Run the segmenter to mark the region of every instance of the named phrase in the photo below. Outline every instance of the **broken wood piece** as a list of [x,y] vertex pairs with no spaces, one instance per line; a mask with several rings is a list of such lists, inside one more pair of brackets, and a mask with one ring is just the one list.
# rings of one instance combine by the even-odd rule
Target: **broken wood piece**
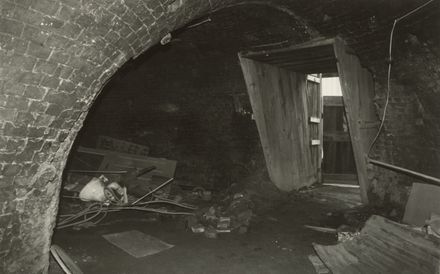
[[314,226],[308,225],[304,225],[304,227],[311,229],[315,231],[327,233],[337,233],[337,229],[325,227]]
[[142,168],[151,166],[155,166],[157,168],[148,175],[150,176],[139,177],[139,180],[148,183],[149,178],[154,175],[169,178],[174,177],[177,161],[165,159],[166,158],[158,158],[124,153],[108,150],[96,149],[84,147],[79,147],[77,150],[78,153],[87,157],[98,157],[102,158],[99,170],[120,170],[125,172],[133,168]]
[[57,245],[53,245],[50,247],[50,251],[55,260],[66,274],[84,274],[81,270],[62,248]]
[[314,248],[318,255],[327,267],[335,274],[378,273],[437,273],[439,265],[440,255],[440,240],[430,235],[426,235],[407,226],[389,220],[380,216],[373,215],[367,222],[361,231],[360,235],[351,240],[336,245],[328,246],[314,244]]
[[125,186],[129,186],[137,183],[137,179],[143,175],[144,175],[156,169],[156,167],[154,166],[149,166],[147,167],[139,170],[135,169],[132,169],[123,174],[120,180],[121,185]]
[[322,80],[318,77],[314,76],[310,74],[308,74],[307,77],[307,81],[315,82],[316,83],[320,83],[321,81]]

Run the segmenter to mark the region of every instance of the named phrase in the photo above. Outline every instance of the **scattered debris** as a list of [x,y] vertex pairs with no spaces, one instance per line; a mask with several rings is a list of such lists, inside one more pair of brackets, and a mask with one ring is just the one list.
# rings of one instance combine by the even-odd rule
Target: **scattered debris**
[[79,193],[79,198],[83,201],[95,201],[110,204],[110,203],[115,204],[123,205],[128,203],[127,190],[125,187],[121,187],[118,183],[114,182],[107,184],[109,181],[105,176],[101,175],[99,178],[93,177],[82,189]]
[[108,180],[105,176],[101,175],[99,178],[93,177],[82,189],[79,194],[79,198],[83,201],[93,201],[104,202],[106,199],[104,191],[105,186],[104,185]]
[[210,201],[212,198],[212,192],[208,190],[206,190],[202,187],[198,186],[192,190],[192,194],[195,196],[200,198],[205,201]]
[[359,232],[341,231],[337,233],[338,241],[339,243],[347,241],[354,239],[356,236],[360,235],[360,232]]
[[117,233],[102,235],[105,239],[114,245],[118,247],[135,258],[139,258],[155,254],[171,248],[174,246],[164,242],[152,236],[148,235],[136,230],[131,230],[133,231],[128,231]]
[[204,230],[204,234],[206,238],[210,238],[213,239],[217,238],[217,230],[209,226],[210,227],[208,227]]
[[239,233],[247,233],[253,213],[252,211],[253,205],[249,198],[245,195],[241,193],[235,193],[237,194],[227,196],[221,203],[212,205],[201,209],[195,214],[195,217],[191,216],[187,218],[187,226],[195,233],[200,233],[204,232],[204,235],[209,238],[216,238],[218,233],[229,233],[236,230]]
[[332,246],[325,246],[314,243],[314,248],[318,255],[325,264],[334,274],[345,273],[402,273],[402,269],[406,273],[437,273],[439,265],[440,255],[440,240],[424,233],[417,231],[409,226],[400,224],[374,214],[367,222],[359,234],[352,239]]
[[338,239],[338,242],[342,242],[353,239],[355,236],[359,235],[359,231],[350,231],[353,229],[345,225],[342,225],[336,229],[334,228],[323,227],[307,225],[304,225],[304,227],[308,228],[315,231],[320,232],[327,233],[336,234]]
[[437,237],[440,237],[440,215],[434,213],[432,214],[431,215],[431,219],[426,222],[428,227],[428,233]]
[[205,231],[205,227],[201,224],[198,223],[191,226],[191,228],[192,232],[195,233],[204,233]]
[[[177,202],[173,200],[153,195],[174,180],[171,178],[139,198],[133,197],[128,197],[125,188],[121,188],[118,184],[109,184],[106,188],[103,182],[105,177],[100,178],[93,179],[87,186],[86,191],[82,191],[80,197],[84,200],[97,202],[87,204],[83,204],[83,208],[75,213],[65,214],[60,214],[56,229],[71,227],[81,228],[93,226],[100,222],[106,217],[108,213],[125,210],[133,210],[151,213],[170,215],[195,215],[191,212],[197,208],[191,205]],[[155,205],[168,205],[174,207],[180,207],[182,211],[169,210],[162,207],[158,208]],[[101,194],[104,193],[104,198]],[[140,203],[143,199],[144,202]],[[144,201],[148,198],[148,201]]]
[[[173,215],[194,215],[191,211],[196,210],[195,206],[183,203],[183,197],[170,197],[170,189],[169,185],[174,179],[176,161],[129,154],[113,151],[80,147],[77,151],[70,167],[63,190],[62,197],[74,199],[67,208],[67,212],[62,210],[57,225],[58,229],[70,227],[78,229],[91,227],[102,221],[108,213],[124,210],[136,210],[151,213]],[[173,207],[173,211],[163,208],[163,205]],[[176,207],[181,208],[183,211],[175,211]],[[100,176],[99,173],[106,174]]]

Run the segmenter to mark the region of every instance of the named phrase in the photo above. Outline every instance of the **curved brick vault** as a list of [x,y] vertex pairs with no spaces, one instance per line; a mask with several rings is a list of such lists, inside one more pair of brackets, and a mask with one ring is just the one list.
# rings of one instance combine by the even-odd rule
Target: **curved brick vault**
[[[318,9],[326,1],[243,1],[199,0],[69,0],[7,0],[0,3],[0,184],[0,273],[41,273],[47,270],[48,252],[58,204],[61,176],[69,151],[91,105],[105,83],[124,62],[140,54],[156,43],[165,35],[197,18],[220,8],[243,3],[264,5],[294,16],[293,10],[300,10],[312,25],[319,25],[319,30],[326,34],[350,33],[357,25],[346,27],[343,19],[331,21],[333,17]],[[351,42],[367,55],[371,52],[371,48],[364,49],[362,44],[357,40]],[[387,27],[376,33],[382,46]],[[331,6],[329,14],[340,12],[344,9]],[[398,15],[404,7],[398,6],[392,11]],[[370,22],[369,28],[381,28],[374,22]],[[309,28],[310,36],[316,36],[317,32]],[[340,8],[348,4],[340,1]],[[329,26],[339,26],[339,30],[333,27],[330,31]],[[317,24],[313,20],[317,21],[318,15],[321,21]],[[383,20],[383,24],[389,24],[389,20]],[[384,57],[382,51],[377,59]],[[347,18],[347,12],[340,18]]]

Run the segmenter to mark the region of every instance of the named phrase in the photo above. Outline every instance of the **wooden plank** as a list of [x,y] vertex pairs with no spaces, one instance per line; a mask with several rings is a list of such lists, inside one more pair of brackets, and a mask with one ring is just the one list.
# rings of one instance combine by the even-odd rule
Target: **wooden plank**
[[150,181],[152,176],[158,176],[163,177],[170,178],[174,177],[177,162],[173,160],[169,160],[164,158],[157,158],[145,156],[123,153],[107,150],[89,148],[83,147],[78,147],[77,152],[90,154],[102,156],[102,161],[100,165],[99,170],[128,170],[134,168],[141,169],[150,166],[156,166],[156,169],[143,176],[138,178],[139,180],[144,181]]
[[408,224],[419,226],[425,225],[425,221],[430,219],[432,213],[440,214],[440,187],[438,186],[418,183],[413,183],[412,187],[405,210],[403,221]]
[[373,215],[366,223],[359,236],[352,240],[347,241],[331,246],[326,246],[314,244],[315,251],[321,259],[334,274],[369,273],[438,273],[439,262],[440,258],[440,239],[431,236],[427,236],[423,233],[414,230],[404,225],[390,221],[382,217]]
[[240,56],[240,60],[261,142],[269,174],[271,180],[279,189],[288,191],[312,184],[316,181],[316,166],[311,159],[311,148],[309,144],[310,136],[307,109],[307,100],[305,92],[306,86],[306,75],[291,72],[281,68],[249,59]]
[[269,54],[284,53],[288,53],[294,50],[297,52],[301,49],[305,49],[307,50],[310,48],[325,47],[329,49],[330,53],[332,53],[332,49],[334,42],[335,38],[332,38],[328,39],[318,39],[299,44],[294,45],[280,49],[274,49],[258,51],[248,51],[241,53],[241,57],[251,58],[255,58],[257,56],[263,56]]
[[347,116],[348,124],[353,148],[353,152],[361,191],[361,196],[363,203],[368,203],[368,198],[367,194],[369,190],[370,183],[367,174],[367,168],[366,155],[368,148],[371,143],[374,136],[374,130],[363,130],[362,133],[358,121],[372,121],[377,120],[374,110],[373,98],[374,88],[373,79],[370,73],[361,66],[359,59],[355,56],[346,52],[346,48],[344,44],[340,39],[335,39],[335,54],[338,61],[337,65],[339,74],[345,109]]
[[322,63],[336,63],[336,59],[331,50],[331,48],[327,48],[329,49],[325,52],[314,51],[308,50],[304,52],[291,52],[281,55],[270,55],[258,56],[251,59],[253,59],[261,62],[273,64],[290,64],[295,65],[321,62]]

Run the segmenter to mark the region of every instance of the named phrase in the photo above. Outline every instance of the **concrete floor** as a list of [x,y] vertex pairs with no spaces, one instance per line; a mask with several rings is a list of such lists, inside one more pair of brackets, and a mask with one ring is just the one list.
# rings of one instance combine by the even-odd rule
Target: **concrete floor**
[[[118,213],[111,216],[99,226],[79,231],[68,229],[57,231],[52,242],[62,247],[76,262],[84,273],[130,274],[141,273],[235,273],[316,273],[307,256],[314,253],[312,246],[313,242],[324,244],[333,244],[337,242],[334,235],[312,231],[302,226],[306,224],[313,225],[322,225],[327,219],[327,213],[341,209],[344,205],[333,200],[324,199],[318,195],[294,195],[290,200],[254,218],[249,233],[241,235],[237,233],[222,234],[216,239],[209,239],[201,235],[186,231],[177,219],[168,219],[157,221],[148,221],[145,214],[137,213]],[[137,259],[106,241],[101,235],[105,234],[125,231],[134,229],[140,231],[174,245],[174,247],[157,254]],[[52,263],[51,273],[59,273],[56,264]]]

